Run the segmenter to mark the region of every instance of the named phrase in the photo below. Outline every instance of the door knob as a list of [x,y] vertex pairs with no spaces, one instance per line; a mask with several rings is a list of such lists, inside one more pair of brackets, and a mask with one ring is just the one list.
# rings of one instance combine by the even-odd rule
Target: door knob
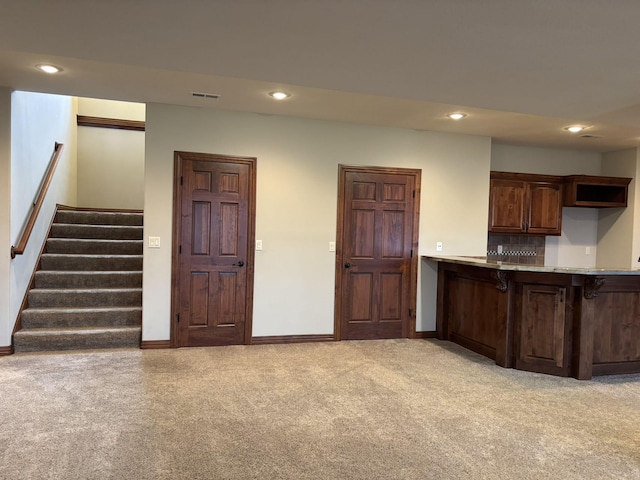
[[244,266],[244,262],[242,261],[240,261],[232,265],[235,266],[242,267]]
[[351,267],[351,264],[347,262],[347,263],[344,264],[344,267],[348,269],[349,268]]

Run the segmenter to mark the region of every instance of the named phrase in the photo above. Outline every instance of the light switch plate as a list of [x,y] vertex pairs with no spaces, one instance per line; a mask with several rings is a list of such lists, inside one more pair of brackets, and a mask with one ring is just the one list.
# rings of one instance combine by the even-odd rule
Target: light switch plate
[[441,242],[437,242],[436,245],[436,251],[440,252],[441,251],[443,250],[443,243]]
[[149,237],[148,246],[150,248],[160,248],[160,237],[155,237],[151,236]]
[[263,247],[262,240],[256,240],[256,247],[255,247],[257,251],[262,251]]
[[335,242],[329,242],[329,252],[335,252],[336,246]]

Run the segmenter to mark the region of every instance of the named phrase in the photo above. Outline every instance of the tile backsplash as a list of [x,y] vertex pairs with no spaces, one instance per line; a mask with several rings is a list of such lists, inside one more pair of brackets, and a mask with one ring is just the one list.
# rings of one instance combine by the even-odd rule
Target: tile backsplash
[[487,246],[487,260],[492,261],[499,261],[507,263],[544,266],[545,244],[545,236],[523,235],[489,234]]

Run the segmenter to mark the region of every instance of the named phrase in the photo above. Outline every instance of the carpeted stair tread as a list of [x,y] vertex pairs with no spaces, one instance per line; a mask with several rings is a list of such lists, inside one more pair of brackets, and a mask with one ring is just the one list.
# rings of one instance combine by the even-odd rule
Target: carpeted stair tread
[[140,326],[141,322],[142,309],[139,305],[129,307],[96,307],[90,308],[68,307],[30,308],[23,311],[21,316],[23,329],[77,327],[124,326]]
[[41,256],[40,268],[43,270],[82,271],[142,271],[143,255],[102,255],[80,254],[56,254],[46,253]]
[[46,241],[46,253],[63,254],[118,254],[137,255],[142,254],[143,248],[143,240],[94,239],[51,238]]
[[140,240],[143,236],[143,226],[122,226],[100,225],[67,224],[57,223],[53,223],[51,227],[50,238],[66,238],[89,239],[109,239],[132,240]]
[[16,352],[26,352],[60,350],[138,347],[140,343],[141,333],[141,326],[117,326],[112,327],[64,328],[44,328],[21,330],[14,335],[14,348]]
[[142,272],[138,271],[69,271],[41,270],[36,272],[35,277],[35,289],[60,288],[136,288],[142,286]]
[[143,225],[143,214],[140,212],[113,212],[91,211],[65,210],[58,210],[55,219],[56,223],[74,223],[83,224],[106,225],[122,225],[139,226]]
[[21,313],[21,328],[13,337],[14,350],[18,352],[135,347],[140,347],[142,314],[143,213],[135,211],[103,211],[58,209],[36,271],[33,285],[27,295],[26,307]]
[[126,289],[33,289],[28,292],[28,308],[55,307],[93,307],[116,306],[135,306],[141,304],[142,292],[142,288],[130,288]]

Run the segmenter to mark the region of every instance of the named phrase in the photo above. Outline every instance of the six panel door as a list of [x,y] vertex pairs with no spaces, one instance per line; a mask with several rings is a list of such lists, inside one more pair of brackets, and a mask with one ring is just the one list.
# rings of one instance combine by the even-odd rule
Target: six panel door
[[179,265],[177,346],[198,346],[242,344],[248,340],[246,333],[247,310],[251,293],[248,289],[248,273],[250,232],[251,164],[245,161],[213,157],[207,159],[181,152],[181,192],[179,246]]
[[341,272],[341,291],[337,293],[341,307],[338,337],[344,339],[374,339],[407,337],[409,333],[409,322],[411,303],[411,264],[413,231],[415,176],[408,174],[380,173],[365,173],[358,171],[344,171],[343,218],[341,246],[342,256],[338,266]]

